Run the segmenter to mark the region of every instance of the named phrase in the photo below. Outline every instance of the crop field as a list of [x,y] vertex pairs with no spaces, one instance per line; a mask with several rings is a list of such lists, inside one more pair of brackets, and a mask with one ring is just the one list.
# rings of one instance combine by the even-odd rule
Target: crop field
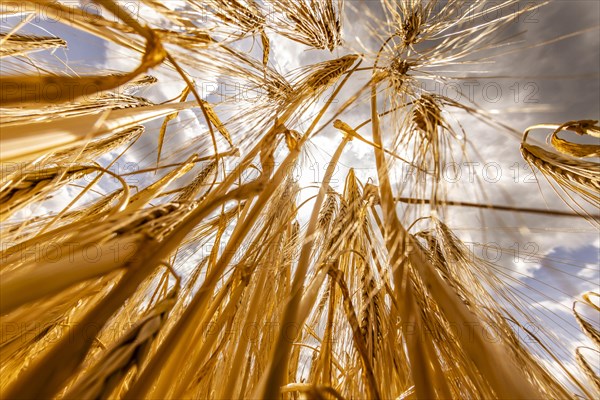
[[598,399],[600,393],[600,4],[594,1],[452,0],[0,0],[0,399]]

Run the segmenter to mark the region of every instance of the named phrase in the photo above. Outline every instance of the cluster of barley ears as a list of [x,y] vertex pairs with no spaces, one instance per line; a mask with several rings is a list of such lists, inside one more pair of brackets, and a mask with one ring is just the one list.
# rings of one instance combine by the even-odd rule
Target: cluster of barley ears
[[[477,118],[501,133],[515,133],[476,106],[425,91],[422,81],[448,82],[443,70],[472,64],[480,53],[504,46],[504,30],[520,15],[541,3],[514,11],[515,0],[494,3],[492,10],[483,0],[382,0],[369,9],[364,3],[339,0],[183,0],[174,3],[142,0],[135,15],[114,0],[94,0],[98,13],[63,2],[34,0],[5,3],[1,13],[8,26],[0,35],[2,143],[0,311],[2,317],[0,391],[2,398],[130,399],[235,398],[393,399],[472,398],[598,398],[600,381],[592,362],[599,348],[578,348],[574,357],[582,370],[575,372],[555,353],[552,331],[529,332],[537,348],[558,365],[558,377],[517,333],[539,322],[494,263],[476,257],[443,218],[447,207],[477,207],[492,210],[587,218],[597,229],[600,185],[599,146],[565,140],[564,131],[599,138],[597,120],[536,125],[525,132],[521,146],[522,157],[551,182],[574,212],[450,200],[440,170],[445,163],[468,156],[469,133],[448,113],[454,111]],[[21,33],[40,12],[57,23],[137,56],[137,65],[126,72],[102,69],[81,71],[48,61],[35,64],[35,56],[68,47],[68,38]],[[293,172],[314,147],[314,138],[328,133],[335,142],[325,174],[307,200]],[[336,192],[332,177],[350,141],[367,147],[374,156],[371,179],[363,182],[351,169]],[[273,60],[283,40],[328,56],[283,74]],[[216,100],[200,90],[200,81],[216,76],[221,82],[235,82],[257,95],[250,101]],[[591,291],[572,307],[575,318],[594,346],[600,346],[600,331],[580,311],[583,306],[600,312]],[[359,43],[376,42],[375,48],[349,46],[343,35],[353,11],[374,27]],[[147,89],[162,83],[152,75],[168,76],[181,94],[163,103],[144,98]],[[402,165],[422,179],[397,185],[392,171]],[[455,326],[492,326],[498,338],[489,341],[480,328],[463,335]],[[547,146],[532,145],[529,130],[551,130]],[[127,170],[113,168],[131,155],[143,168]],[[192,115],[198,131],[191,139],[182,132]],[[357,111],[368,110],[369,120],[353,125]]]

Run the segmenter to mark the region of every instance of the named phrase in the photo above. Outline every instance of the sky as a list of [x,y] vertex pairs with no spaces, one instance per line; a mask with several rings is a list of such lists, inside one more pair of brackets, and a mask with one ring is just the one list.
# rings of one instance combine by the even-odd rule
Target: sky
[[[583,119],[600,119],[600,1],[552,0],[535,11],[525,13],[507,27],[507,35],[514,34],[514,43],[490,52],[491,57],[484,63],[452,67],[450,74],[462,78],[442,87],[424,82],[425,89],[464,101],[470,101],[519,133],[531,125]],[[597,290],[600,284],[599,265],[600,240],[598,229],[582,219],[496,212],[458,207],[448,209],[445,219],[454,232],[478,255],[499,265],[499,271],[522,281],[518,289],[527,291],[529,306],[566,346],[559,350],[562,359],[571,362],[576,345],[589,344],[579,330],[570,310],[574,298],[588,290]],[[518,137],[455,110],[446,110],[449,119],[460,122],[470,143],[469,155],[473,158],[459,162],[458,170],[449,168],[445,171],[448,199],[541,208],[568,210],[543,177],[534,173],[520,155]],[[270,65],[285,74],[297,68],[353,52],[364,52],[378,48],[382,40],[370,34],[372,28],[381,29],[383,18],[378,1],[353,1],[346,5],[347,18],[343,27],[344,48],[332,52],[313,50],[284,38],[272,34]],[[52,34],[67,40],[69,48],[35,56],[40,63],[65,64],[64,71],[92,72],[98,68],[126,71],[137,65],[138,56],[113,44],[57,23],[42,19],[33,21],[22,29],[27,32]],[[328,160],[342,137],[333,129],[326,129],[309,143],[298,178],[302,186],[314,186],[319,184]],[[363,183],[370,179],[376,180],[373,152],[370,147],[355,141],[349,144],[334,175],[333,188],[341,190],[347,170],[353,167]],[[182,112],[168,139],[168,145],[174,147],[185,146],[188,140],[199,140],[206,127],[198,112]],[[174,72],[161,69],[152,72],[161,82],[156,87],[144,88],[136,94],[160,102],[177,96],[183,87]],[[138,163],[141,169],[155,162],[156,133],[161,121],[154,121],[146,125],[149,133],[122,161]],[[344,122],[356,125],[369,118],[369,109],[365,105],[343,115]],[[341,98],[355,92],[369,77],[365,74],[358,74],[341,93]],[[223,78],[196,70],[191,73],[195,79],[208,87]],[[237,45],[256,57],[262,57],[259,42],[245,42]],[[142,19],[153,20],[158,17],[140,3],[131,2]],[[65,202],[71,193],[67,189],[45,206],[51,208]],[[531,136],[543,142],[549,132],[542,130],[532,132]],[[168,0],[161,3],[176,9],[182,3]],[[309,202],[300,212],[303,219],[311,212]],[[14,21],[2,20],[2,29],[8,29]],[[309,189],[301,193],[306,198],[316,192]],[[578,31],[585,31],[562,40],[558,39]],[[402,179],[402,170],[395,170],[397,179]],[[297,130],[307,129],[305,122],[298,125]],[[381,20],[366,19],[369,13]],[[599,324],[598,315],[588,314]],[[72,3],[90,7],[88,2]],[[524,0],[519,7],[532,3]],[[414,214],[407,214],[406,219],[414,218]],[[402,216],[405,210],[400,206],[399,212]]]

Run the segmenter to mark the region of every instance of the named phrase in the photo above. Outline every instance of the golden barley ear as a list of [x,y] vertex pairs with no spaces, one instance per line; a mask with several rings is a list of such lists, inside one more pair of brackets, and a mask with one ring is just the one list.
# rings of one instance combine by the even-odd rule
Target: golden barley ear
[[67,44],[65,40],[57,37],[39,36],[4,33],[0,33],[0,43],[2,43],[2,47],[0,49],[0,57],[15,56],[21,56],[35,51],[65,47]]
[[62,398],[66,399],[97,398],[108,398],[115,389],[124,383],[130,369],[135,368],[140,370],[151,349],[152,344],[157,337],[176,301],[179,288],[178,281],[173,289],[168,293],[166,297],[158,302],[131,328],[123,335],[112,346],[101,353],[100,359],[95,362],[94,366],[86,369],[83,377],[74,384]]
[[[546,124],[529,127],[524,133],[521,145],[521,152],[523,157],[530,165],[534,166],[550,181],[555,182],[565,195],[561,197],[567,205],[594,224],[597,224],[596,219],[592,213],[581,206],[571,194],[576,195],[597,210],[600,206],[600,164],[590,160],[586,160],[582,158],[592,156],[598,151],[597,146],[571,143],[559,138],[557,134],[562,130],[573,130],[580,134],[587,134],[595,136],[598,129],[594,121],[571,121],[559,126]],[[535,129],[551,127],[554,131],[551,135],[551,142],[558,152],[553,152],[527,142],[530,131]]]
[[[582,350],[588,350],[592,352],[599,353],[598,348],[578,347],[575,351],[575,356],[577,363],[589,381],[598,392],[600,392],[600,378],[593,368],[582,353]],[[576,305],[579,301],[575,301],[572,307],[572,311],[574,316],[585,335],[597,346],[599,346],[600,340],[600,333],[592,324],[582,317],[576,309]],[[600,298],[600,294],[593,292],[586,292],[581,295],[582,299],[581,303],[593,309],[600,314],[600,308],[591,298],[593,297]]]
[[342,26],[343,2],[339,0],[327,0],[317,1],[301,0],[293,2],[289,2],[281,0],[274,0],[270,2],[277,15],[272,18],[275,31],[290,39],[314,48],[321,49],[327,49],[331,51],[342,44],[342,37],[341,32]]

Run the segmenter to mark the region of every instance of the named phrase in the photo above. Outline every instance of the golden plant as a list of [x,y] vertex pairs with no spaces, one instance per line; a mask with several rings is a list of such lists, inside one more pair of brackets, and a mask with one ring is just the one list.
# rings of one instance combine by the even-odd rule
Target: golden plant
[[[184,0],[176,2],[140,1],[137,15],[115,0],[94,0],[94,9],[48,0],[1,2],[10,29],[0,34],[2,139],[0,311],[2,316],[0,392],[5,399],[201,398],[374,399],[490,398],[521,399],[599,397],[600,381],[589,355],[599,353],[599,329],[573,305],[573,316],[595,348],[577,348],[573,357],[582,369],[575,373],[555,351],[552,332],[527,330],[539,322],[501,267],[476,255],[444,219],[450,206],[570,218],[584,217],[598,230],[600,178],[599,146],[558,136],[566,130],[591,139],[600,137],[597,120],[535,125],[523,133],[521,155],[557,189],[572,211],[450,200],[442,171],[444,164],[469,157],[470,134],[451,110],[473,117],[501,133],[516,134],[480,107],[425,90],[422,82],[449,82],[456,76],[444,70],[474,65],[478,58],[511,44],[510,23],[544,3],[513,9],[520,1],[448,0],[354,2],[339,0]],[[126,73],[103,68],[81,70],[47,61],[33,62],[37,54],[53,54],[69,45],[69,38],[21,33],[36,16],[43,15],[77,32],[99,38],[107,47],[139,55],[137,65]],[[326,131],[335,142],[323,177],[309,198],[294,173]],[[334,176],[351,141],[373,152],[372,175],[365,182],[350,168],[339,191],[334,190]],[[321,59],[283,73],[273,60],[285,42],[316,52]],[[201,90],[201,81],[212,78],[238,85],[254,97],[214,100],[215,94]],[[375,41],[375,50],[348,44],[343,32],[358,12],[368,22],[371,35],[357,42]],[[163,75],[180,94],[162,103],[144,97],[147,90],[160,85]],[[530,131],[550,128],[549,147],[531,144]],[[456,326],[493,327],[497,340],[489,340],[480,328],[464,336]],[[417,176],[417,182],[395,182],[398,165]],[[581,304],[600,313],[594,291],[582,294]],[[127,157],[139,160],[142,169],[114,170]],[[562,374],[558,377],[539,356],[551,357]],[[516,331],[526,331],[538,346],[536,352]],[[354,118],[366,109],[371,117],[358,125]],[[191,119],[198,132],[185,136]],[[67,202],[52,202],[63,193]]]

